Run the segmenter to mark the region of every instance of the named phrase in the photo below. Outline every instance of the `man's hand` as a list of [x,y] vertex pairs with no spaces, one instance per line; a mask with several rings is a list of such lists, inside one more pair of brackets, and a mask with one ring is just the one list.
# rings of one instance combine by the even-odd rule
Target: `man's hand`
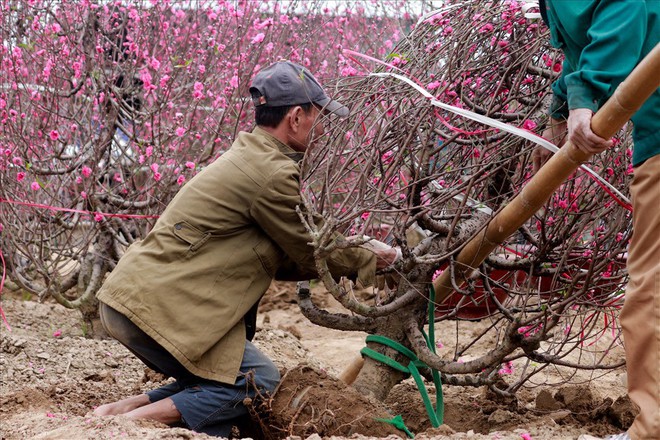
[[[547,140],[560,147],[565,143],[567,132],[567,121],[553,118],[550,118],[547,128],[543,132],[541,136]],[[533,170],[535,174],[547,161],[551,157],[552,152],[541,146],[537,146],[533,152],[532,158],[533,162]]]
[[375,239],[371,239],[359,247],[367,249],[375,254],[377,258],[377,270],[383,269],[391,265],[400,258],[400,250]]
[[376,254],[376,269],[384,269],[389,266],[390,266],[401,257],[401,251],[399,248],[395,248],[374,238],[370,238],[365,235],[361,237],[352,234],[350,237],[346,237],[347,239],[362,238],[369,241],[360,245],[361,248],[366,249]]
[[[399,248],[390,247],[386,244],[373,239],[366,243],[368,249],[375,253],[377,257],[377,270],[381,270],[389,267],[401,258],[401,252]],[[378,291],[385,291],[387,294],[397,286],[399,279],[399,275],[395,272],[389,271],[391,272],[376,275],[375,280],[375,286]]]
[[[380,271],[389,267],[401,258],[401,250],[396,247],[392,247],[385,243],[375,239],[371,239],[366,236],[351,236],[346,238],[348,239],[361,238],[367,240],[369,240],[359,246],[368,250],[376,255],[376,271]],[[396,276],[392,275],[392,272],[387,274],[380,274],[375,276],[375,286],[377,290],[382,290],[385,284],[392,288],[396,283],[395,280]],[[358,286],[362,283],[358,282]]]
[[394,263],[398,258],[398,253],[396,248],[391,248],[387,250],[378,250],[374,251],[377,257],[377,269],[383,269],[388,267]]
[[590,126],[593,113],[590,109],[581,108],[570,110],[568,122],[568,132],[569,140],[579,149],[584,152],[591,154],[597,154],[611,147],[613,144],[612,140],[603,139],[592,131]]

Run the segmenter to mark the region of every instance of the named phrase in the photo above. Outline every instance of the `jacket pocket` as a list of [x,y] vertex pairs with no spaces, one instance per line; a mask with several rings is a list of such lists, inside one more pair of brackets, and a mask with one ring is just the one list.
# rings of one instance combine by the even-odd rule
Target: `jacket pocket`
[[188,251],[186,252],[186,256],[189,256],[193,254],[198,250],[208,241],[212,234],[203,232],[193,226],[185,221],[174,223],[172,231],[175,236],[189,245]]
[[262,266],[268,275],[272,278],[274,278],[284,255],[282,251],[268,239],[260,241],[253,249]]

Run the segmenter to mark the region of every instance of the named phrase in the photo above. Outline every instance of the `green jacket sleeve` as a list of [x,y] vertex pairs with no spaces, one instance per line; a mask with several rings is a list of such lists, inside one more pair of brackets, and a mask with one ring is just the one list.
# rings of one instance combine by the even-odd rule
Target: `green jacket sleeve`
[[[293,161],[291,164],[281,168],[272,176],[257,198],[253,202],[250,208],[250,213],[260,226],[285,253],[291,261],[285,263],[277,276],[287,279],[296,279],[294,271],[300,275],[306,277],[311,274],[317,274],[313,252],[313,248],[310,244],[311,238],[301,221],[296,211],[297,206],[304,207],[300,194],[299,173]],[[333,277],[345,276],[358,277],[364,286],[372,284],[376,268],[376,256],[372,252],[359,248],[351,248],[334,251],[328,259],[328,265]],[[315,222],[320,225],[321,219],[315,216]],[[341,239],[341,234],[336,234],[334,239]]]
[[[647,14],[645,1],[636,1],[600,0],[593,10],[591,22],[586,31],[588,43],[582,49],[572,71],[563,75],[566,87],[569,109],[586,108],[596,111],[603,102],[612,95],[615,89],[633,69],[640,57],[647,29]],[[569,20],[573,3],[578,4],[583,2],[561,2],[557,9],[559,16]]]

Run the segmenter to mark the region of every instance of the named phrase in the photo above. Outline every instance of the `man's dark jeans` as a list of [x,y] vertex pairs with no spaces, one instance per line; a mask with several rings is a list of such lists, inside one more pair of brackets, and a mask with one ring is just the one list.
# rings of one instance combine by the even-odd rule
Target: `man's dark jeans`
[[276,366],[247,339],[239,375],[234,384],[227,384],[202,378],[192,374],[165,349],[122,314],[102,302],[100,308],[101,321],[107,332],[125,346],[150,368],[176,380],[171,383],[147,393],[152,403],[168,397],[172,399],[176,408],[182,414],[182,422],[189,428],[195,431],[221,437],[229,437],[231,428],[235,421],[248,413],[242,401],[247,397],[254,397],[257,392],[252,384],[247,382],[249,373],[259,392],[272,392],[280,381],[280,375]]

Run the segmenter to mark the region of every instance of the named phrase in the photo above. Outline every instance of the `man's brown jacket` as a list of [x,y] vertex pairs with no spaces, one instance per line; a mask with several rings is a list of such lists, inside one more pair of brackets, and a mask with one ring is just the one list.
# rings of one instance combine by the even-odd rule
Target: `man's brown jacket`
[[[293,262],[300,280],[316,273],[310,238],[294,208],[302,205],[299,180],[299,167],[293,150],[258,127],[251,133],[241,133],[228,151],[182,187],[144,240],[129,247],[98,293],[98,299],[122,313],[165,348],[191,372],[201,377],[234,384],[241,362],[246,338],[244,316],[265,293],[278,270],[286,261]],[[363,249],[354,248],[334,252],[328,264],[333,274],[352,276],[373,273],[376,267],[375,255]]]

